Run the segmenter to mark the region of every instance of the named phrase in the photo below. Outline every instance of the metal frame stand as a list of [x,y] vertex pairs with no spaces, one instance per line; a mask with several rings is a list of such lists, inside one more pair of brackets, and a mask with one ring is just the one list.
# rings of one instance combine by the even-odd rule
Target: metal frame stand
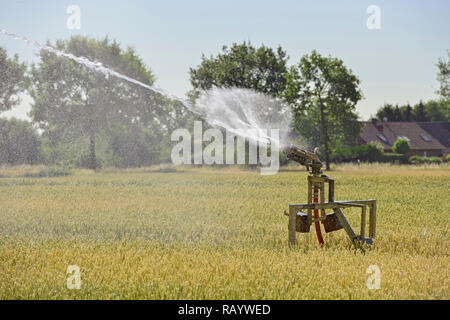
[[[307,204],[289,204],[289,213],[285,213],[289,218],[289,246],[296,246],[296,232],[306,233],[310,231],[310,226],[314,223],[317,237],[320,245],[324,244],[320,223],[323,224],[326,232],[330,232],[344,229],[353,244],[357,247],[362,247],[363,244],[371,245],[376,232],[376,200],[334,201],[335,181],[322,173],[322,163],[317,155],[318,148],[312,153],[291,145],[287,147],[283,150],[289,160],[295,161],[302,165],[305,165],[310,174],[308,177],[308,193]],[[355,207],[361,208],[361,223],[360,234],[356,235],[342,212],[342,208]],[[366,218],[367,206],[369,209],[369,238],[365,237],[366,229]],[[325,185],[328,184],[328,202],[325,202]],[[326,215],[326,210],[330,210],[333,212]],[[307,213],[303,213],[302,210],[307,210]]]
[[[324,244],[320,223],[325,224],[327,220],[332,220],[333,217],[338,222],[331,230],[326,232],[336,231],[342,228],[345,230],[351,241],[354,245],[359,246],[363,244],[372,244],[376,233],[376,199],[364,200],[340,201],[334,201],[334,180],[324,174],[320,176],[312,174],[308,178],[308,204],[289,204],[289,243],[292,247],[296,245],[296,232],[308,232],[310,231],[299,231],[299,225],[301,223],[302,210],[307,210],[307,215],[306,224],[311,226],[314,222],[317,237],[320,245]],[[349,207],[356,207],[361,208],[361,223],[359,236],[355,233],[345,217],[341,209]],[[366,216],[367,208],[369,208],[369,237],[366,239]],[[328,202],[325,202],[325,184],[328,184]],[[333,214],[326,214],[326,210],[332,210]],[[302,227],[306,230],[310,229]]]

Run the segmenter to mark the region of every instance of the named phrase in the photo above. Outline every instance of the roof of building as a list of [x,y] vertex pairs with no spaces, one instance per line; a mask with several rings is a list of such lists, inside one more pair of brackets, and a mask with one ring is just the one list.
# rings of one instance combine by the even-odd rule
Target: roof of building
[[417,122],[420,127],[429,133],[443,145],[447,148],[450,148],[450,122]]
[[[359,137],[366,143],[373,141],[378,141],[386,149],[392,149],[393,145],[398,138],[406,138],[410,143],[410,150],[445,150],[446,148],[442,143],[429,132],[416,122],[379,122],[364,122],[365,126],[363,132]],[[444,138],[445,140],[445,133],[443,133]],[[435,131],[439,131],[438,127]]]

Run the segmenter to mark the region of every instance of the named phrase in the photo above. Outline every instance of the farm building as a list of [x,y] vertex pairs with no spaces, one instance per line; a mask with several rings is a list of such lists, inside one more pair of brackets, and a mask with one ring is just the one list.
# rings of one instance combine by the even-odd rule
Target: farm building
[[411,148],[408,155],[433,156],[444,156],[450,153],[450,123],[442,122],[398,122],[378,121],[374,119],[369,122],[364,122],[364,128],[362,133],[359,138],[359,142],[363,144],[375,141],[379,142],[383,147],[385,152],[393,152],[392,147],[395,142],[398,138],[404,138],[408,140]]

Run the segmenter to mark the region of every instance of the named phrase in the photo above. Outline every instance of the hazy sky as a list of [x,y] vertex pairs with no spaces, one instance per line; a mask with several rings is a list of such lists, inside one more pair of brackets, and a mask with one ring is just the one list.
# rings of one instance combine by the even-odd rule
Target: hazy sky
[[[435,63],[450,47],[450,1],[392,0],[388,1],[372,0],[309,1],[291,0],[266,1],[234,0],[221,1],[205,0],[176,1],[162,0],[157,1],[81,0],[0,0],[0,28],[29,37],[43,43],[47,40],[65,39],[77,33],[98,38],[107,35],[126,46],[133,46],[157,77],[157,85],[182,98],[190,88],[188,71],[199,64],[202,53],[209,55],[218,53],[224,45],[250,40],[254,45],[282,46],[290,56],[289,65],[296,63],[301,56],[315,49],[323,54],[341,58],[361,80],[361,86],[365,99],[359,103],[357,109],[363,119],[367,119],[383,102],[416,104],[420,99],[436,98],[435,91],[438,87]],[[8,38],[0,34],[0,45],[6,48],[9,54],[19,53],[20,59],[28,63],[36,60],[34,49],[23,43]],[[78,5],[81,10],[81,30],[69,30],[66,25],[69,15],[66,11],[69,5]],[[381,30],[368,30],[366,23],[369,16],[366,12],[369,5],[377,5],[381,11]],[[31,99],[24,97],[22,105],[6,114],[25,118]]]

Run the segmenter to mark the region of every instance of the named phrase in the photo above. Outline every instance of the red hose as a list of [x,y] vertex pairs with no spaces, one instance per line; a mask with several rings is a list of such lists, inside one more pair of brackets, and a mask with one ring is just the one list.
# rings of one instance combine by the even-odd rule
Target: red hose
[[[320,223],[318,220],[319,216],[318,211],[316,208],[314,211],[314,219],[318,221],[315,222],[315,227],[316,233],[318,240],[319,244],[322,246],[324,243],[320,227]],[[318,203],[318,188],[314,187],[314,200],[313,198],[314,203]]]

